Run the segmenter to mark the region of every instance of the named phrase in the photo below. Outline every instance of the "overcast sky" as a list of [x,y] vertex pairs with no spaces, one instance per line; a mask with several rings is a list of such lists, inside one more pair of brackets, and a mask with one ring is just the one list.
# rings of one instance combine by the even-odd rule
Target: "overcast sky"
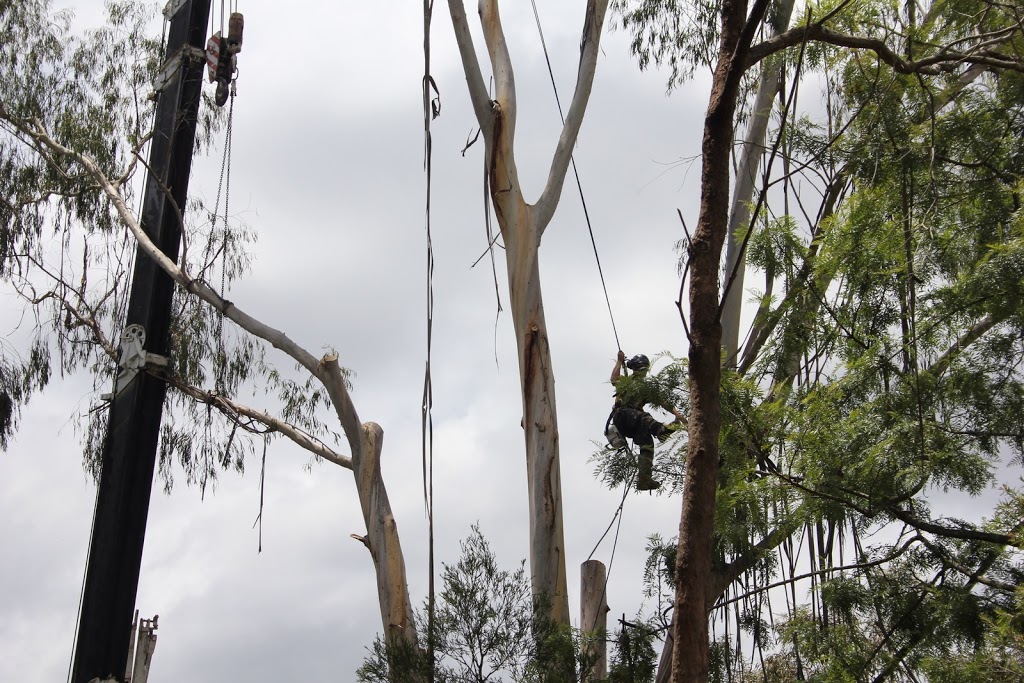
[[[425,252],[421,98],[423,5],[415,1],[299,3],[241,0],[246,25],[235,109],[230,211],[258,231],[252,275],[231,292],[232,301],[316,353],[331,346],[355,373],[353,398],[361,419],[384,427],[383,474],[398,521],[414,603],[422,605],[428,576],[420,462],[420,404],[425,353]],[[152,681],[350,681],[380,625],[371,557],[350,535],[365,533],[350,472],[330,464],[310,464],[309,455],[278,439],[268,451],[262,553],[258,553],[259,461],[249,461],[244,476],[225,472],[204,499],[180,480],[169,497],[155,485],[137,604],[143,616],[161,615]],[[441,92],[441,117],[434,122],[434,383],[436,552],[439,562],[453,562],[472,523],[478,522],[507,569],[527,557],[528,519],[518,373],[511,319],[498,309],[489,265],[469,267],[486,248],[482,206],[482,146],[460,153],[475,126],[445,4],[435,7],[432,72]],[[674,303],[678,290],[674,244],[683,236],[675,209],[695,223],[701,125],[708,89],[703,78],[666,98],[666,73],[639,73],[622,32],[605,29],[591,102],[581,131],[576,158],[624,352],[686,354],[685,339]],[[58,380],[25,411],[22,429],[0,462],[0,681],[59,681],[67,676],[96,488],[82,469],[80,443],[71,419],[95,403],[87,376]],[[541,270],[556,382],[571,610],[578,615],[578,570],[611,520],[621,495],[599,485],[587,460],[600,440],[612,397],[607,379],[617,350],[576,188],[570,179],[541,248]],[[501,8],[519,90],[517,153],[521,180],[531,201],[542,187],[560,124],[530,4],[506,1]],[[680,498],[632,494],[628,497],[609,584],[611,619],[640,609],[644,538],[652,532],[671,537],[678,528]],[[537,2],[564,107],[572,96],[584,2]],[[191,191],[213,202],[220,164],[219,150],[195,163]],[[80,24],[99,17],[100,0],[78,2]],[[498,253],[500,298],[507,305],[503,257]],[[610,562],[611,535],[594,556]],[[291,361],[269,352],[268,358],[290,369]]]

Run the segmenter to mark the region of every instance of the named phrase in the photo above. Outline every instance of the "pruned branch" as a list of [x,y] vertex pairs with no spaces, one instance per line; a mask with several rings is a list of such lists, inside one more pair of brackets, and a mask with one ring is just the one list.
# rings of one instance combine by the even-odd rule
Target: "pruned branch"
[[249,418],[286,437],[305,450],[326,460],[349,470],[353,469],[352,459],[333,450],[320,440],[288,422],[273,416],[266,412],[240,403],[223,394],[191,386],[175,376],[159,372],[153,374],[184,394],[197,401],[217,408],[234,420],[238,415]]

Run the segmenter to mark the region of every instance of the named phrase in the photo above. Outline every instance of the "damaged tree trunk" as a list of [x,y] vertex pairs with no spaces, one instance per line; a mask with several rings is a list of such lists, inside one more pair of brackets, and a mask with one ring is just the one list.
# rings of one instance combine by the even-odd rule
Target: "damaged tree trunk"
[[607,0],[590,0],[586,9],[578,77],[575,92],[555,151],[544,190],[535,204],[525,202],[514,157],[514,138],[516,122],[516,96],[513,69],[504,36],[496,0],[480,0],[479,11],[494,81],[495,99],[490,99],[472,40],[462,0],[449,0],[449,8],[468,84],[471,99],[486,145],[485,164],[489,194],[504,242],[513,322],[519,359],[527,469],[530,525],[530,563],[533,592],[550,606],[549,616],[557,624],[569,624],[563,531],[558,434],[553,375],[539,273],[538,250],[542,236],[556,208],[591,89]]

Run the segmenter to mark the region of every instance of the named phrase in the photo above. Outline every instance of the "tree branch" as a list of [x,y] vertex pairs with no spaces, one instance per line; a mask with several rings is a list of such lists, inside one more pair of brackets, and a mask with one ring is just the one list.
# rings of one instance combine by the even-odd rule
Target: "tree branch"
[[503,30],[496,0],[480,0],[479,10],[485,42],[489,57],[495,86],[495,98],[502,111],[502,128],[510,137],[514,136],[517,113],[517,105],[514,72]]
[[490,139],[493,132],[493,115],[490,98],[483,78],[470,31],[464,7],[464,0],[448,0],[449,9],[453,24],[454,31],[465,73],[471,102],[488,147],[490,148]]
[[340,454],[330,448],[320,440],[306,433],[294,425],[255,408],[239,403],[228,397],[215,391],[209,391],[192,386],[169,374],[159,371],[151,373],[184,394],[199,402],[214,406],[232,417],[236,415],[249,418],[288,438],[302,448],[328,461],[350,470],[354,469],[351,458]]
[[1024,543],[1015,539],[1012,535],[981,531],[975,529],[959,528],[946,526],[918,518],[910,512],[894,506],[883,510],[889,514],[919,531],[930,533],[941,537],[992,543],[999,545],[1007,545],[1019,548],[1024,547]]
[[1016,585],[1000,581],[984,576],[984,568],[980,566],[978,570],[972,570],[960,564],[949,557],[941,547],[936,544],[930,542],[923,537],[919,537],[922,543],[947,566],[962,574],[967,577],[970,581],[980,583],[991,588],[1013,593],[1016,589]]
[[[190,277],[184,267],[179,266],[154,244],[126,205],[120,193],[91,157],[66,147],[53,140],[44,129],[25,131],[52,152],[71,158],[81,164],[98,183],[113,205],[122,221],[135,238],[140,249],[185,290],[216,309],[247,332],[269,343],[295,360],[323,383],[335,408],[355,459],[361,451],[362,429],[339,367],[336,354],[329,354],[320,361],[284,333],[256,319],[225,299],[205,283]],[[0,107],[0,116],[7,114]]]
[[984,317],[974,325],[928,367],[926,371],[934,375],[939,375],[944,372],[955,357],[963,350],[976,341],[989,330],[1001,321],[1002,317],[998,318],[990,313]]
[[591,91],[596,70],[596,61],[599,53],[600,41],[608,0],[588,0],[581,43],[581,53],[575,90],[552,161],[545,187],[535,206],[535,214],[540,237],[549,223],[557,206]]
[[823,21],[791,29],[751,47],[746,56],[745,67],[749,68],[772,54],[796,45],[805,40],[813,40],[841,47],[869,50],[897,72],[907,74],[916,73],[933,75],[953,71],[965,64],[1024,72],[1024,59],[1006,55],[987,49],[964,52],[941,50],[936,54],[919,60],[906,60],[889,47],[882,39],[838,33],[825,27]]
[[918,536],[908,540],[898,550],[891,554],[879,559],[865,562],[821,569],[812,571],[775,582],[764,586],[756,587],[745,592],[741,595],[716,603],[717,608],[728,605],[756,594],[813,577],[835,572],[849,571],[874,567],[887,563],[897,558],[906,552],[914,542],[922,539]]

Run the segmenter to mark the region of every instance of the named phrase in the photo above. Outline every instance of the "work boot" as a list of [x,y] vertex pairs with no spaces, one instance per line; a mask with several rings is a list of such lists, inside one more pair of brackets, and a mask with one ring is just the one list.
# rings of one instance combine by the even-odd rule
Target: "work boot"
[[665,441],[676,432],[683,428],[683,426],[681,422],[677,420],[667,424],[662,424],[661,428],[656,436],[661,443]]
[[652,478],[650,474],[645,475],[643,474],[639,474],[637,482],[637,491],[651,491],[660,489],[661,482]]
[[638,468],[637,491],[650,491],[659,489],[661,485],[660,481],[653,479],[652,475],[653,465],[653,450],[649,450],[642,448],[639,455],[638,462]]

